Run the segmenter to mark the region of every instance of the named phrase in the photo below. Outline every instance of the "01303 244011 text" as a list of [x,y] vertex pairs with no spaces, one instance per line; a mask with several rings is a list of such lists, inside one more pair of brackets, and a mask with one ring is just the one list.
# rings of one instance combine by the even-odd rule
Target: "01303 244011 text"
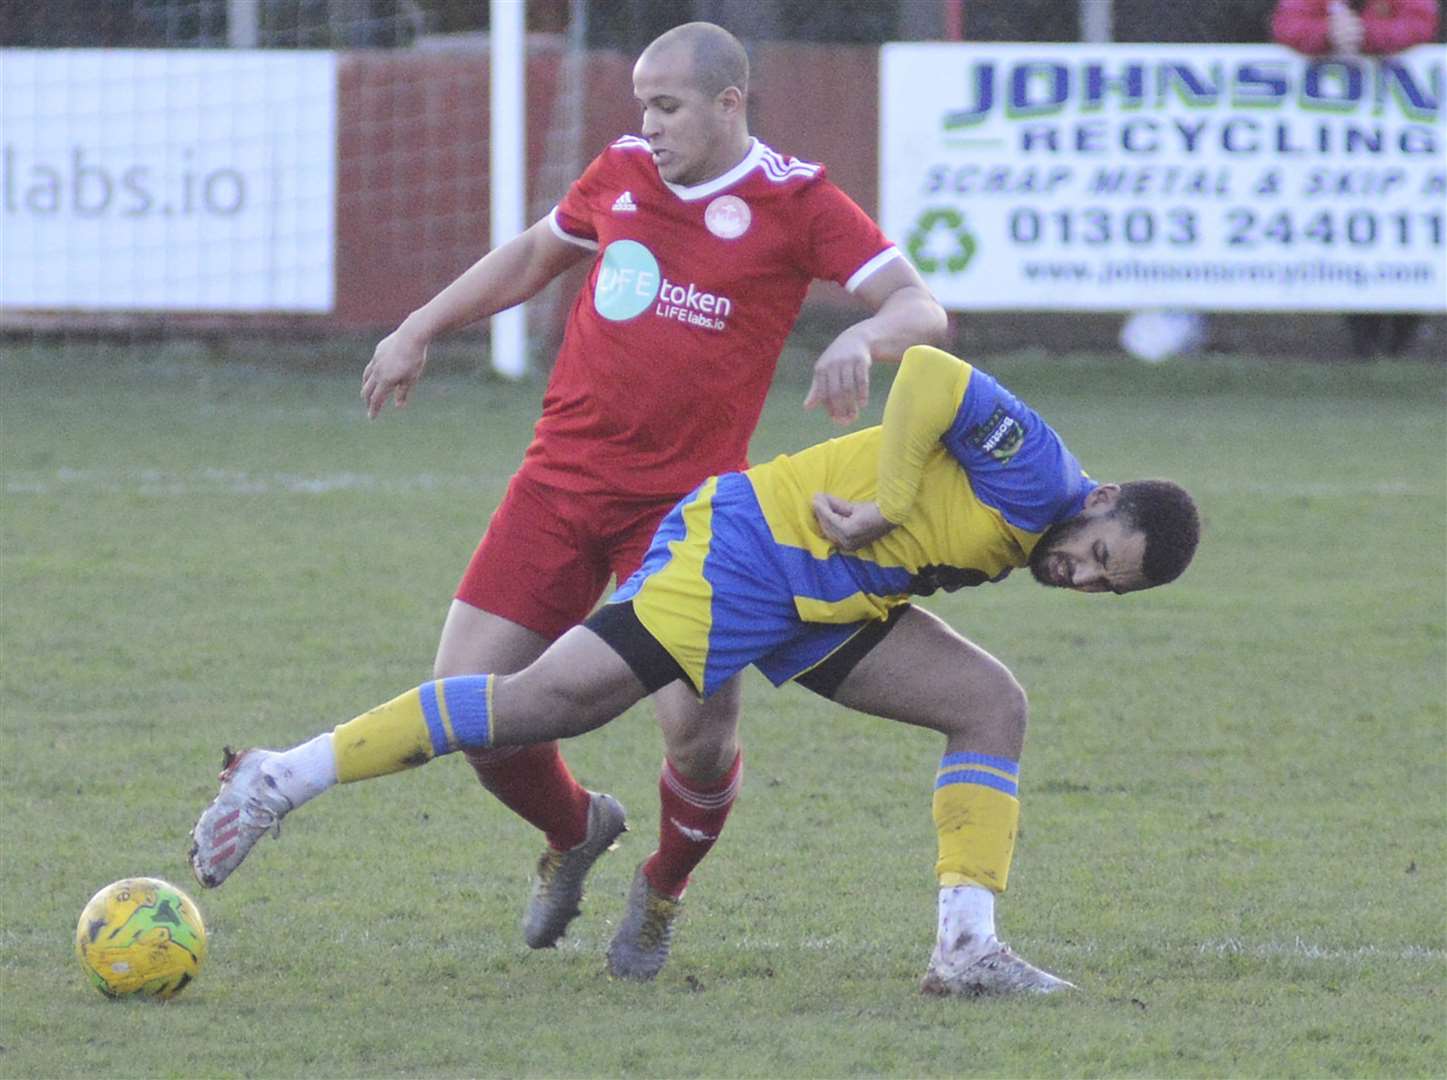
[[1007,211],[1007,236],[1014,246],[1028,248],[1097,248],[1112,247],[1189,249],[1199,244],[1242,250],[1266,249],[1327,251],[1337,249],[1419,252],[1443,249],[1447,226],[1447,210],[1437,209],[1379,211],[1365,207],[1340,207],[1298,210],[1280,209],[1263,210],[1241,205],[1203,209],[1185,206],[1161,209],[1091,206],[1048,208],[1020,206]]

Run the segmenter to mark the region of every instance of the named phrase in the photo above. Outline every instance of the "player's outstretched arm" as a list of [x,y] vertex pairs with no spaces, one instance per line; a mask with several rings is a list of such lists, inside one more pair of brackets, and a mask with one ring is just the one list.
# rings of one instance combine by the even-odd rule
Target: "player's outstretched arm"
[[947,326],[946,315],[913,266],[901,257],[886,264],[859,286],[855,294],[875,310],[873,315],[847,328],[822,352],[814,367],[813,380],[803,406],[808,410],[823,405],[833,420],[842,424],[852,423],[869,401],[869,370],[872,362],[898,362],[906,349],[915,344],[940,344]]
[[420,308],[408,316],[396,330],[379,343],[364,371],[361,395],[370,417],[375,417],[390,398],[403,407],[426,367],[428,346],[438,336],[503,311],[534,296],[555,277],[587,254],[587,249],[558,238],[545,217],[517,237],[492,250]]

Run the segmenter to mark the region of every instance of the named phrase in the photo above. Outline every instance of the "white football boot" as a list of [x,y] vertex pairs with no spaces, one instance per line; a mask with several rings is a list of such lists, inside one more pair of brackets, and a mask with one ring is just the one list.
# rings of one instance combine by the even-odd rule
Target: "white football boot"
[[268,831],[279,836],[280,819],[293,808],[292,802],[277,789],[275,780],[263,770],[264,763],[276,756],[272,751],[252,749],[237,753],[227,746],[224,752],[220,791],[194,825],[189,860],[195,877],[203,887],[218,887],[240,865],[256,842]]
[[966,938],[948,950],[937,944],[920,985],[921,993],[937,996],[973,996],[1023,994],[1048,994],[1077,988],[1071,983],[1034,966],[1016,955],[1008,946],[992,936],[977,945]]

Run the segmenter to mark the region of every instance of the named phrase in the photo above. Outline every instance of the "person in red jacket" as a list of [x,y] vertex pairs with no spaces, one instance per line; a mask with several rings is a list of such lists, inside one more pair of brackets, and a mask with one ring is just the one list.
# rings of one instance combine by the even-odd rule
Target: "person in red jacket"
[[[1440,18],[1439,0],[1279,0],[1271,19],[1274,40],[1307,55],[1384,56],[1435,40]],[[1422,319],[1418,314],[1349,313],[1345,317],[1354,352],[1365,360],[1381,350],[1393,356],[1403,353],[1410,344]]]
[[1434,40],[1440,17],[1439,0],[1281,0],[1272,14],[1272,33],[1277,42],[1308,55],[1388,55]]

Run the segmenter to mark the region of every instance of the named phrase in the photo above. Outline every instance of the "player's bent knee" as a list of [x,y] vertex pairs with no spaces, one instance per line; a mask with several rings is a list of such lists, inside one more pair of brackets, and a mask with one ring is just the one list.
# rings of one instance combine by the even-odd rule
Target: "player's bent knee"
[[1027,696],[1022,686],[1008,671],[1002,671],[1000,678],[992,680],[989,692],[983,699],[984,705],[976,719],[976,725],[981,734],[987,736],[992,745],[1003,748],[1012,748],[1011,753],[1017,756],[1022,745],[1028,719],[1029,705]]
[[713,781],[727,773],[738,753],[739,747],[735,733],[731,731],[723,735],[695,732],[668,737],[665,727],[665,754],[675,770],[687,780],[702,783]]
[[952,699],[944,709],[940,723],[930,725],[948,735],[982,739],[997,747],[1022,743],[1028,719],[1029,705],[1027,696],[1022,686],[1005,668],[999,667],[984,678],[973,680],[968,700]]
[[1014,677],[1006,673],[1005,679],[1002,681],[998,705],[1002,725],[1023,734],[1028,722],[1029,710],[1028,697],[1024,689]]
[[687,684],[680,682],[669,685],[656,693],[654,698],[667,758],[677,772],[687,780],[704,783],[720,778],[729,770],[738,754],[737,728],[740,708],[740,696],[736,679],[704,701],[700,701]]

